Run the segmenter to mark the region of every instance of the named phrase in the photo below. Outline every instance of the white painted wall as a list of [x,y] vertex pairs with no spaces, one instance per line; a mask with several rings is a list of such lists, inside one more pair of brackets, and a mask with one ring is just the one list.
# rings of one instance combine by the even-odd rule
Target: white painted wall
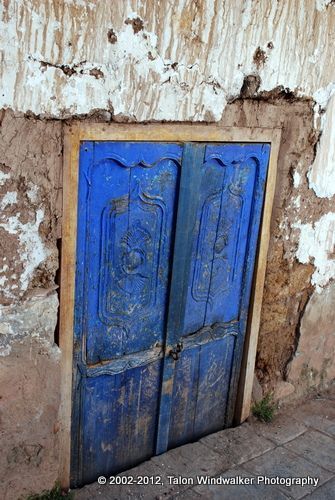
[[329,101],[322,119],[322,133],[315,160],[310,170],[308,177],[310,186],[315,192],[318,197],[325,198],[332,198],[335,194],[335,94]]
[[[278,1],[262,0],[203,0],[135,1],[115,0],[6,0],[2,5],[2,19],[0,28],[2,53],[0,106],[8,106],[17,110],[51,114],[59,117],[73,113],[86,113],[96,108],[107,108],[112,105],[116,114],[123,114],[137,120],[219,120],[227,99],[238,95],[245,75],[258,72],[262,80],[261,89],[269,91],[280,84],[307,96],[317,95],[334,80],[335,54],[333,45],[334,9],[327,1],[303,0]],[[144,29],[135,34],[130,24],[125,24],[125,19],[138,17],[144,20]],[[257,47],[264,51],[265,63],[258,68],[253,59]],[[115,44],[109,44],[107,34],[112,27],[118,39]],[[59,66],[68,65],[77,72],[67,77]],[[104,78],[96,78],[88,73],[93,68],[100,68]]]
[[324,215],[314,224],[308,223],[304,224],[296,223],[292,226],[300,229],[300,240],[296,255],[298,259],[301,263],[307,263],[312,260],[316,269],[312,276],[312,284],[316,286],[316,290],[320,292],[323,286],[327,285],[331,278],[335,276],[335,256],[334,252],[335,248],[335,213],[330,212]]

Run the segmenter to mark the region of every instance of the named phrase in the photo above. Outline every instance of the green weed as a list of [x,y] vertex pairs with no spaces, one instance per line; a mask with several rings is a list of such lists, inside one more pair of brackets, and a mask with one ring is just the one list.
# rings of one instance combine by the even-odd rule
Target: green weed
[[262,400],[257,403],[253,404],[252,411],[253,415],[259,419],[260,421],[268,423],[272,421],[274,417],[276,409],[276,405],[273,401],[273,395],[269,392]]
[[57,484],[53,489],[48,491],[44,491],[40,494],[31,495],[26,499],[29,500],[65,500],[63,499],[72,500],[73,498],[73,494],[72,492],[68,493],[63,492],[59,484]]

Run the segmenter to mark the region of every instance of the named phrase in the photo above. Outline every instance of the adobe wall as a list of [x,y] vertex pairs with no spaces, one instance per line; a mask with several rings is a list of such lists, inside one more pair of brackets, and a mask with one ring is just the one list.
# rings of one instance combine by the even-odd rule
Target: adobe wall
[[60,401],[60,351],[54,342],[58,305],[55,277],[59,264],[56,238],[60,236],[62,152],[62,123],[55,121],[43,121],[25,117],[21,114],[16,115],[10,110],[1,113],[0,142],[0,280],[1,284],[0,301],[0,415],[1,437],[0,482],[5,492],[3,498],[18,498],[21,493],[51,487],[58,475],[58,413]]
[[325,386],[334,379],[335,363],[334,294],[335,260],[335,55],[331,36],[335,25],[335,8],[332,2],[321,0],[299,0],[272,2],[267,0],[245,1],[242,7],[232,0],[115,2],[71,0],[67,2],[8,0],[2,2],[0,29],[2,38],[0,117],[0,416],[2,451],[0,473],[6,499],[52,487],[58,476],[58,451],[61,353],[55,342],[58,304],[57,273],[59,262],[57,241],[61,236],[62,122],[76,118],[133,122],[162,121],[195,122],[203,121],[230,126],[282,127],[283,133],[279,156],[278,173],[256,367],[256,374],[265,392],[273,389],[278,399],[301,397],[311,389]]
[[[271,225],[271,231],[256,364],[256,375],[262,386],[264,392],[273,391],[276,398],[281,400],[286,397],[295,398],[300,397],[313,387],[319,387],[334,379],[335,359],[335,333],[330,301],[332,285],[313,287],[313,279],[320,271],[312,261],[302,262],[298,257],[301,246],[301,232],[296,228],[309,226],[313,232],[334,208],[334,199],[320,198],[309,188],[308,173],[313,162],[318,142],[318,133],[314,126],[313,100],[309,99],[297,99],[294,95],[277,90],[271,93],[264,93],[255,98],[239,99],[226,107],[221,123],[227,126],[279,126],[282,130],[282,137],[279,155],[275,197]],[[322,235],[324,244],[332,248],[335,226],[325,224],[319,230]],[[309,321],[305,319],[310,313],[312,303],[314,317],[323,316],[322,321]],[[331,266],[332,254],[326,254]],[[305,337],[310,337],[309,344],[306,345]],[[305,251],[313,251],[307,247]]]

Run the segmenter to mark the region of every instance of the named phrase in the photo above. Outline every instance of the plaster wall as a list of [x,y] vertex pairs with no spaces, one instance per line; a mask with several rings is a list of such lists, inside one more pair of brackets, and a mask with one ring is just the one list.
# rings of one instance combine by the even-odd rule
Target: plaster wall
[[270,90],[281,85],[302,95],[315,96],[316,102],[325,101],[333,92],[335,54],[333,49],[334,9],[331,1],[297,0],[273,2],[262,0],[237,2],[233,0],[196,0],[150,1],[132,0],[111,2],[107,0],[67,0],[63,2],[56,0],[7,0],[3,2],[2,23],[2,91],[0,106],[7,106],[17,110],[62,117],[89,112],[93,109],[109,109],[117,116],[123,116],[137,121],[152,120],[219,120],[227,101],[239,94],[245,74],[257,73],[261,79],[260,90]]
[[4,110],[1,114],[0,141],[0,304],[0,428],[1,450],[0,470],[1,498],[16,499],[23,495],[53,487],[58,475],[58,414],[60,402],[60,351],[54,341],[57,320],[58,300],[55,282],[58,260],[57,239],[60,235],[62,152],[62,123],[55,121],[43,121]]
[[[5,486],[5,498],[18,498],[20,486],[25,493],[52,487],[57,478],[58,456],[59,361],[61,354],[54,341],[57,312],[56,274],[59,264],[57,242],[61,235],[62,121],[75,118],[135,122],[158,121],[216,122],[226,126],[278,126],[283,128],[256,370],[264,391],[285,386],[285,394],[295,398],[314,387],[328,385],[335,375],[328,353],[335,350],[334,321],[324,312],[330,310],[334,276],[335,172],[335,63],[334,59],[335,7],[333,1],[319,0],[260,0],[236,2],[229,0],[115,1],[99,0],[3,0],[0,9],[0,155],[0,378],[1,432],[4,437],[0,470]],[[20,472],[22,464],[26,480],[13,486]],[[323,348],[312,354],[321,337]]]

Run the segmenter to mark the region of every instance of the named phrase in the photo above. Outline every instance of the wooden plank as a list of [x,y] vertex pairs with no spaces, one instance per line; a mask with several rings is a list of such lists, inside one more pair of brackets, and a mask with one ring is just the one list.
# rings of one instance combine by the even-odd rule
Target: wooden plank
[[81,424],[84,430],[82,437],[82,448],[84,469],[79,473],[78,484],[95,482],[98,476],[102,474],[106,476],[117,473],[121,470],[128,469],[149,458],[155,453],[155,441],[160,385],[161,359],[143,366],[129,369],[113,376],[107,375],[83,379],[83,390]]
[[63,488],[68,488],[70,479],[71,433],[72,387],[73,340],[74,298],[74,291],[76,248],[77,199],[78,172],[77,168],[79,155],[79,137],[65,129],[64,140],[63,190],[62,247],[60,298],[60,348],[62,352],[61,363],[61,395],[60,418],[60,461],[59,480]]
[[223,429],[225,411],[228,397],[230,376],[230,367],[233,360],[235,335],[228,335],[222,339],[202,345],[196,345],[191,349],[183,350],[177,363],[176,368],[173,392],[173,402],[171,414],[171,423],[169,435],[169,448],[182,445],[199,438],[211,432]]
[[124,124],[86,123],[78,122],[71,126],[75,135],[81,140],[93,140],[97,141],[112,140],[146,141],[175,142],[179,141],[186,142],[271,142],[273,137],[273,131],[281,129],[257,128],[226,128],[219,125],[187,124]]
[[181,336],[182,321],[184,317],[184,313],[188,283],[190,260],[193,242],[192,233],[196,218],[198,199],[197,195],[201,180],[201,168],[204,158],[205,146],[185,144],[183,153],[179,196],[176,229],[176,238],[175,242],[168,316],[164,366],[163,371],[162,392],[159,416],[156,453],[160,454],[167,450],[169,433],[175,362],[169,354],[171,350],[174,350]]
[[256,357],[259,330],[265,277],[268,251],[270,236],[270,228],[277,172],[277,165],[281,135],[281,131],[278,129],[272,131],[270,159],[267,180],[265,190],[265,198],[260,231],[257,260],[255,267],[254,276],[253,291],[249,308],[249,318],[244,347],[244,351],[240,374],[239,385],[234,420],[235,424],[239,424],[246,420],[250,413],[251,399]]
[[180,352],[180,358],[175,365],[175,370],[172,399],[173,403],[171,409],[170,426],[168,440],[169,448],[173,448],[194,440],[194,420],[193,418],[195,413],[198,387],[194,382],[198,380],[199,374],[199,352],[201,345],[197,348],[191,349]]
[[253,205],[251,214],[249,234],[245,234],[244,238],[247,242],[247,252],[244,264],[245,271],[244,272],[241,293],[239,320],[241,335],[237,337],[236,348],[236,353],[232,367],[232,371],[229,394],[229,398],[225,426],[229,427],[233,424],[238,388],[239,377],[243,355],[244,342],[249,314],[250,301],[257,248],[257,244],[260,227],[262,211],[264,203],[266,181],[270,155],[270,144],[262,144],[256,156],[258,162],[258,167],[255,160],[250,159],[254,164],[255,173],[257,172],[253,195]]
[[234,360],[234,356],[236,336],[229,335],[219,340],[202,346],[199,353],[200,359],[197,401],[194,417],[194,438],[199,438],[204,435],[218,431],[223,428],[224,421],[224,417],[227,405],[230,388],[231,374],[231,366]]

